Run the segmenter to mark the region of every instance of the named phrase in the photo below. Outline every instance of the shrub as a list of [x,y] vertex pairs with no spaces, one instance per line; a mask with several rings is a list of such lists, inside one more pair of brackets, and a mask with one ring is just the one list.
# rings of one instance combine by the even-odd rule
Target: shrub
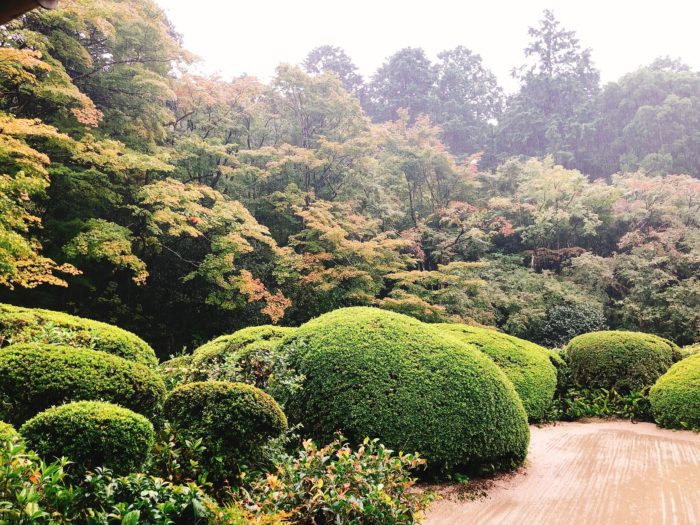
[[430,494],[412,490],[415,482],[410,473],[423,466],[425,461],[415,454],[395,454],[375,440],[365,440],[355,451],[341,437],[325,447],[319,448],[310,440],[304,442],[303,448],[296,457],[290,456],[283,458],[276,471],[254,482],[241,498],[246,507],[260,509],[264,514],[281,513],[292,523],[334,524],[339,523],[366,523],[408,525],[420,522],[432,498]]
[[270,438],[280,435],[287,427],[287,420],[283,412],[272,397],[256,388],[246,384],[215,381],[189,383],[175,388],[166,399],[164,413],[167,420],[182,434],[185,439],[194,440],[201,439],[205,449],[202,459],[204,467],[214,479],[233,479],[241,467],[248,462],[254,462],[261,448]]
[[636,332],[612,331],[588,333],[574,338],[566,347],[564,351],[570,365],[571,379],[576,386],[589,389],[614,389],[621,394],[642,389],[653,384],[680,356],[678,347],[674,343],[654,335]]
[[305,376],[303,388],[296,393],[288,407],[293,420],[303,423],[305,430],[318,441],[329,442],[336,430],[343,431],[355,444],[367,437],[379,438],[386,446],[396,450],[417,451],[425,456],[432,472],[445,474],[453,470],[505,469],[519,464],[525,459],[529,438],[527,416],[512,384],[491,360],[471,346],[444,335],[437,329],[404,315],[371,308],[355,307],[337,310],[306,323],[284,342],[284,350],[290,352],[293,366]]
[[695,343],[695,344],[687,346],[684,347],[680,349],[680,352],[681,358],[685,358],[695,354],[700,353],[700,343]]
[[271,345],[294,332],[295,328],[280,327],[269,325],[262,325],[243,329],[231,334],[219,337],[201,346],[195,350],[192,357],[190,378],[194,381],[213,380],[226,380],[225,374],[220,370],[229,357],[253,343],[267,342]]
[[589,303],[565,303],[567,304],[556,305],[548,309],[539,329],[540,334],[538,339],[541,344],[550,347],[560,347],[566,344],[576,336],[591,332],[605,330],[607,326],[604,313],[600,305]]
[[12,423],[18,424],[51,406],[69,401],[92,400],[105,400],[128,408],[152,418],[158,417],[165,395],[165,386],[157,373],[143,365],[102,352],[47,344],[34,343],[13,345],[0,351],[0,416]]
[[495,362],[512,382],[523,403],[526,412],[531,421],[542,421],[546,411],[552,402],[557,385],[557,370],[553,364],[549,350],[533,343],[492,330],[461,324],[440,324],[435,327],[479,349]]
[[69,346],[88,348],[105,352],[152,367],[156,366],[158,361],[152,348],[144,341],[132,333],[111,325],[54,311],[18,307],[0,303],[0,347],[15,343],[35,342],[63,344]]
[[153,426],[146,418],[128,409],[104,402],[79,401],[52,408],[40,413],[25,423],[20,429],[20,434],[26,441],[29,447],[45,459],[65,456],[85,470],[102,466],[112,469],[118,473],[135,472],[143,465],[152,446],[155,438]]
[[158,370],[165,383],[167,390],[171,390],[180,384],[184,383],[190,374],[192,365],[191,366],[192,356],[190,355],[181,355],[170,359],[159,364],[158,366]]
[[700,431],[700,354],[694,354],[673,365],[656,383],[651,389],[650,398],[652,409],[656,422],[662,426],[672,428],[688,428]]
[[0,442],[11,440],[18,436],[18,434],[14,427],[11,425],[0,420]]

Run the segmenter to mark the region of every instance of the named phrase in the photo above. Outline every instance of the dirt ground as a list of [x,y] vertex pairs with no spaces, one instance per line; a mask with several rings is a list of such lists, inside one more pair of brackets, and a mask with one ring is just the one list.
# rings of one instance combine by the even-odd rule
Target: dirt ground
[[452,497],[436,502],[428,515],[426,525],[494,524],[515,525],[693,525],[700,524],[700,435],[688,431],[676,432],[660,429],[649,423],[634,424],[624,421],[596,421],[587,423],[559,423],[555,426],[533,427],[528,459],[524,469],[518,474],[497,479],[489,489],[486,497],[471,501],[459,501]]

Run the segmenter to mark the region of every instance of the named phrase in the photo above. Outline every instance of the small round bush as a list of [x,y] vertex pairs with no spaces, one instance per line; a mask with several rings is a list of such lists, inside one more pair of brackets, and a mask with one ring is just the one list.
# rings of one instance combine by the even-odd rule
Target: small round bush
[[273,398],[259,389],[245,384],[220,381],[207,381],[187,384],[179,386],[172,391],[166,400],[164,411],[165,417],[185,439],[194,440],[201,438],[206,449],[204,459],[205,467],[214,479],[233,479],[241,465],[255,460],[260,448],[271,438],[278,436],[287,429],[287,418]]
[[476,347],[490,358],[502,369],[513,384],[523,403],[526,412],[531,421],[541,421],[553,399],[557,385],[557,370],[553,364],[549,350],[534,343],[492,330],[461,324],[438,324],[437,327],[462,341]]
[[0,443],[11,440],[18,436],[18,434],[14,427],[11,425],[0,420]]
[[525,458],[529,441],[529,430],[523,405],[509,380],[491,360],[472,346],[445,335],[436,328],[404,315],[373,308],[353,307],[333,311],[305,324],[283,342],[283,350],[290,353],[292,366],[305,377],[303,386],[290,401],[288,411],[293,421],[303,423],[305,431],[320,442],[331,442],[336,431],[341,431],[354,443],[367,437],[377,438],[388,447],[398,451],[419,452],[426,457],[430,470],[436,475],[457,471],[505,469],[519,465]]
[[153,367],[157,365],[158,361],[152,348],[135,334],[108,324],[55,311],[18,307],[0,303],[0,347],[15,343],[34,342],[62,344],[69,346],[88,348],[105,352]]
[[69,401],[94,400],[104,400],[120,405],[153,418],[158,417],[165,395],[165,387],[163,381],[156,372],[143,365],[103,352],[49,344],[29,343],[13,345],[0,351],[0,417],[14,424],[19,424],[49,407]]
[[254,343],[264,342],[275,343],[294,332],[295,328],[281,327],[269,325],[244,328],[232,334],[221,336],[201,346],[195,350],[192,357],[190,379],[194,381],[200,381],[210,379],[226,379],[225,374],[220,371],[230,356]]
[[662,376],[658,380],[650,391],[650,400],[654,417],[659,425],[670,428],[686,428],[700,431],[700,354],[696,353],[675,364]]
[[52,408],[40,413],[25,423],[20,429],[20,434],[26,441],[29,447],[45,460],[51,460],[58,457],[66,457],[84,469],[92,470],[98,467],[106,467],[118,474],[125,474],[138,471],[144,463],[154,442],[155,436],[152,424],[144,417],[128,409],[104,402],[80,401]]
[[602,331],[576,336],[565,348],[564,352],[570,364],[571,378],[576,386],[587,388],[597,388],[614,389],[619,393],[627,393],[640,390],[653,384],[680,357],[679,348],[672,342],[651,334],[621,331]]

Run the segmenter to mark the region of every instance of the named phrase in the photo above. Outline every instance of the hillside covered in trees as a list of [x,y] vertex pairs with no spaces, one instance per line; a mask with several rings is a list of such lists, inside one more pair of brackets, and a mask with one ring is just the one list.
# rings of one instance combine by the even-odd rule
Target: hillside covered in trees
[[36,11],[0,29],[0,302],[62,310],[116,324],[139,334],[164,357],[243,327],[268,323],[296,326],[323,313],[345,306],[375,306],[433,322],[477,322],[547,346],[561,346],[578,334],[608,327],[652,332],[683,345],[700,340],[700,73],[666,57],[603,86],[590,52],[548,12],[530,34],[522,65],[514,70],[520,90],[507,96],[476,51],[460,47],[442,52],[435,64],[418,48],[399,49],[368,79],[362,79],[345,51],[329,45],[312,50],[302,64],[281,64],[269,84],[247,76],[231,80],[190,74],[191,55],[160,8],[151,0],[65,0],[58,11]]

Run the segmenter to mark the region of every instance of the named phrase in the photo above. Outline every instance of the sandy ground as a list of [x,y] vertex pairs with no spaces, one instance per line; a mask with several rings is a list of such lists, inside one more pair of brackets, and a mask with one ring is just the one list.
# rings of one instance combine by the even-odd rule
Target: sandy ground
[[458,501],[453,498],[436,502],[428,515],[426,525],[495,524],[520,525],[578,525],[691,525],[700,524],[700,435],[689,432],[676,432],[660,429],[649,423],[634,424],[624,421],[597,421],[589,423],[563,423],[541,428],[533,427],[528,460],[522,473],[497,480],[488,491],[488,496],[474,501]]

